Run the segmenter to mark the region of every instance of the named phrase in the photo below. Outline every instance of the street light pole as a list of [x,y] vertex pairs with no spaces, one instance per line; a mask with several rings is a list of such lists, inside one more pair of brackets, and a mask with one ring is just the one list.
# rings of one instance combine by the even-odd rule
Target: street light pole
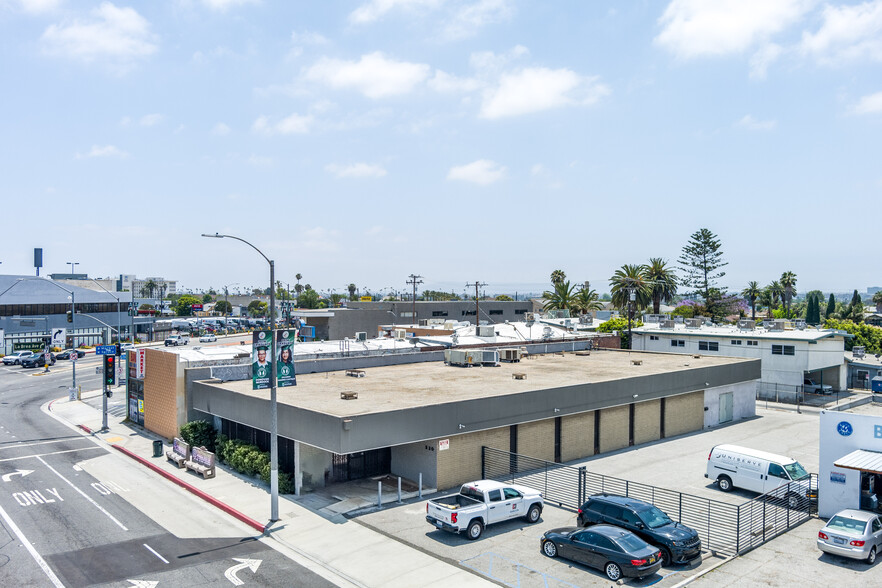
[[75,270],[75,266],[80,264],[78,263],[80,262],[66,262],[67,265],[71,265],[71,276],[73,277]]
[[[275,369],[270,369],[271,394],[270,398],[271,412],[271,427],[270,448],[271,470],[270,482],[271,490],[271,511],[270,522],[279,521],[278,492],[278,429],[277,406],[277,390]],[[249,242],[241,238],[230,235],[214,234],[215,235],[202,234],[201,237],[220,238],[231,238],[242,242],[254,249],[267,261],[270,267],[270,316],[271,338],[271,350],[273,361],[276,361],[275,314],[275,299],[274,290],[275,286],[274,271],[274,261],[269,259],[262,251]]]

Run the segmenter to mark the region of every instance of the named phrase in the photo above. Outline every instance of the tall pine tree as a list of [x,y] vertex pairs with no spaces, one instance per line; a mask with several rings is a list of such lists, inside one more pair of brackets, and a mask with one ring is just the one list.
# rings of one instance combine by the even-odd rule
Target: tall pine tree
[[[726,275],[724,271],[717,271],[729,263],[723,260],[720,240],[707,228],[702,228],[691,235],[687,245],[683,247],[678,263],[682,266],[684,271],[683,284],[695,294],[700,295],[704,300],[706,306],[710,307],[713,303],[711,291],[716,289],[716,280]],[[720,298],[725,297],[725,292],[720,291]]]
[[827,305],[825,314],[825,318],[831,318],[835,311],[835,298],[832,292],[829,297]]

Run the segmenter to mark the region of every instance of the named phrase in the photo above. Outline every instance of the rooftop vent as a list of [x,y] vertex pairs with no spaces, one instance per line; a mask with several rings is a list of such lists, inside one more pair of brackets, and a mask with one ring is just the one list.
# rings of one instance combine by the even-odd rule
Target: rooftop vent
[[476,336],[485,338],[489,338],[494,337],[495,333],[494,325],[481,325],[476,327]]
[[743,319],[738,321],[737,325],[739,330],[755,330],[756,324],[756,320]]
[[669,329],[674,329],[676,324],[674,320],[663,320],[659,322],[660,328]]
[[859,358],[863,358],[865,355],[865,347],[863,346],[856,346],[852,348],[853,356],[854,357]]
[[367,337],[367,333],[365,332],[356,332],[355,335],[355,340],[363,342],[366,341]]
[[686,328],[691,329],[696,328],[700,328],[704,322],[702,318],[687,318],[685,321]]
[[782,319],[776,319],[772,321],[765,321],[764,324],[769,331],[784,331],[785,329],[786,321]]
[[792,323],[795,328],[799,330],[804,330],[806,327],[806,320],[804,319],[793,319]]

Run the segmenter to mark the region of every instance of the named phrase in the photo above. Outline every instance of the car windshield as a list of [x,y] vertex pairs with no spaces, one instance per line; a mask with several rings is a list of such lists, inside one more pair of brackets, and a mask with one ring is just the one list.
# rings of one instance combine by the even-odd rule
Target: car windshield
[[635,535],[631,534],[626,534],[612,539],[625,553],[633,553],[641,550],[648,546],[648,544]]
[[798,480],[807,476],[808,476],[808,473],[802,465],[798,462],[793,462],[793,463],[784,465],[783,467],[789,475],[792,480]]
[[657,528],[669,524],[673,522],[667,515],[655,506],[651,506],[650,508],[638,513],[640,518],[648,528]]
[[866,521],[864,521],[840,515],[836,515],[828,522],[827,527],[829,529],[853,535],[863,535],[866,527]]

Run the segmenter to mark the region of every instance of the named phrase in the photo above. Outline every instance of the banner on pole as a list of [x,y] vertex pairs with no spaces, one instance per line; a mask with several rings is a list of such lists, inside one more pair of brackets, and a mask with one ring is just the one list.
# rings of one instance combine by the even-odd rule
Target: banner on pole
[[275,359],[277,372],[277,387],[296,386],[296,378],[292,349],[296,339],[296,331],[293,329],[281,329],[277,331],[277,355]]
[[272,363],[270,355],[271,341],[271,331],[267,330],[261,330],[259,331],[253,331],[252,352],[253,363],[252,366],[252,386],[253,390],[270,389],[270,382]]

